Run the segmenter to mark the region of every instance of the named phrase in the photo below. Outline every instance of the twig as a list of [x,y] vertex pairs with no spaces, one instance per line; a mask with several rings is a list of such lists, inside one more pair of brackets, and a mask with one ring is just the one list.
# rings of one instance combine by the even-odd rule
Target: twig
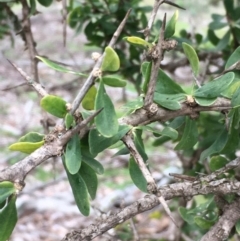
[[145,38],[147,42],[148,40],[148,38],[150,34],[151,29],[155,20],[156,15],[160,6],[164,1],[165,0],[155,0],[153,8],[150,16],[149,19],[147,27],[148,28],[144,30],[145,36],[146,36]]
[[218,177],[222,174],[223,174],[229,171],[230,170],[234,169],[240,166],[240,157],[239,157],[225,165],[225,167],[221,168],[210,174],[206,176],[202,176],[202,177],[198,179],[202,182],[209,182],[216,179]]
[[189,115],[203,111],[219,111],[232,109],[231,102],[229,99],[227,99],[219,97],[212,106],[199,106],[191,107],[186,104],[187,103],[182,103],[181,107],[179,110],[173,111],[158,107],[156,114],[152,116],[148,116],[148,111],[143,108],[138,109],[133,113],[126,117],[121,118],[119,121],[120,124],[125,124],[135,126],[142,124],[140,125],[146,125],[156,121],[160,121],[164,122],[179,116]]
[[34,81],[20,68],[15,64],[13,63],[9,60],[8,61],[21,75],[26,81],[28,85],[33,87],[37,92],[38,93],[43,97],[49,94],[47,92],[39,83],[35,83],[35,81]]
[[36,44],[34,40],[31,27],[30,14],[30,13],[27,1],[25,0],[21,0],[22,6],[23,24],[23,31],[25,35],[26,41],[26,47],[28,48],[30,60],[31,62],[31,71],[35,82],[39,83],[38,69],[37,64],[38,64],[38,60],[34,57],[37,55],[38,55],[36,48]]
[[22,86],[27,85],[27,83],[23,82],[25,83],[21,83],[19,84],[14,86],[8,87],[1,89],[0,90],[2,91],[6,91],[14,89]]
[[136,226],[134,222],[133,218],[130,218],[130,222],[133,233],[134,239],[132,240],[137,241],[141,240],[140,239],[137,231]]
[[165,200],[161,194],[158,190],[155,181],[146,166],[143,159],[139,153],[132,139],[129,134],[126,134],[122,139],[122,140],[128,149],[129,149],[130,153],[133,157],[141,171],[143,175],[147,182],[147,189],[148,193],[153,194],[155,194],[158,198],[159,201],[162,205],[164,209],[176,226],[178,226],[172,215],[170,210]]
[[[87,241],[91,240],[130,218],[135,216],[140,213],[150,210],[155,207],[160,203],[158,199],[155,195],[148,195],[142,198],[118,212],[109,216],[103,221],[90,225],[86,228],[81,230],[82,229],[75,230],[67,234],[61,241],[76,241],[80,240],[83,241]],[[219,185],[215,185],[215,181],[208,183],[208,186],[202,185],[195,185],[191,182],[187,182],[177,183],[172,184],[161,187],[159,190],[166,201],[167,200],[172,199],[176,197],[182,197],[183,193],[185,197],[192,197],[200,194],[204,195],[212,193],[217,193],[225,195],[231,193],[239,193],[240,187],[240,182],[234,181],[229,180],[228,182],[219,182]]]
[[162,44],[164,40],[164,36],[166,21],[166,14],[164,14],[163,24],[162,24],[157,45],[155,47],[156,49],[154,50],[156,57],[153,59],[151,73],[150,80],[148,86],[147,92],[145,98],[144,105],[145,107],[149,107],[153,102],[153,98],[156,85],[157,78],[159,70],[159,68],[162,58],[163,53]]
[[137,150],[133,141],[129,134],[127,134],[121,139],[129,150],[133,158],[134,158],[142,173],[147,182],[147,191],[151,194],[156,194],[157,192],[157,187],[155,182],[151,174],[147,168],[142,157]]
[[[73,102],[72,107],[71,114],[74,114],[81,102],[87,92],[94,83],[96,77],[94,74],[96,69],[100,68],[101,64],[103,60],[104,55],[102,55],[98,60],[95,65],[92,71],[86,81],[81,88],[78,94]],[[113,36],[109,44],[110,47],[113,47],[115,44],[123,29],[125,25],[129,15],[131,11],[131,8],[127,13],[123,20],[118,27]]]
[[64,146],[70,139],[75,133],[79,132],[79,131],[87,126],[89,122],[90,122],[104,109],[102,108],[98,110],[94,112],[94,113],[84,120],[78,125],[72,129],[71,129],[65,133],[63,137],[61,139],[61,146]]

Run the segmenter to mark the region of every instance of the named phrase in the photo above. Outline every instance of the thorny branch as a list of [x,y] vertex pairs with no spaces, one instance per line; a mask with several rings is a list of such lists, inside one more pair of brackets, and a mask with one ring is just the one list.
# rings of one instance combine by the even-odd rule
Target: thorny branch
[[36,44],[33,37],[31,26],[30,13],[27,1],[25,0],[21,0],[22,6],[23,24],[23,30],[22,30],[24,33],[26,41],[26,46],[29,52],[29,55],[31,63],[31,69],[33,77],[35,82],[39,83],[38,68],[37,69],[38,60],[34,57],[37,55],[38,55],[36,48]]
[[[154,195],[148,195],[130,205],[126,207],[119,212],[111,215],[106,218],[106,219],[91,225],[87,228],[80,230],[75,230],[67,234],[62,240],[63,241],[91,240],[96,237],[104,233],[110,229],[125,221],[130,218],[135,216],[140,213],[150,210],[160,204],[159,199]],[[240,186],[240,182],[233,180],[220,179],[204,183],[199,180],[194,181],[196,182],[188,181],[168,185],[158,188],[161,194],[165,200],[169,200],[178,197],[182,197],[184,192],[184,198],[191,198],[197,195],[204,195],[212,193],[216,193],[224,195],[226,194],[235,193],[240,194],[239,190]],[[221,169],[221,171],[225,170],[229,170],[230,166],[235,167],[240,160],[238,159],[228,164],[229,166]],[[238,205],[239,207],[239,200],[235,202],[238,204],[233,204],[229,205],[229,208],[233,206],[235,208],[230,210],[235,210]],[[232,221],[235,222],[240,216],[240,211],[238,207],[236,218]],[[206,179],[211,180],[213,173],[205,177]],[[233,211],[226,211],[226,215],[224,217],[228,216]],[[205,239],[204,241],[209,241],[213,239]],[[220,224],[217,223],[216,226],[221,227]],[[220,220],[225,221],[221,217]],[[218,240],[224,240],[222,239],[215,239]]]
[[154,93],[156,85],[157,78],[159,70],[159,67],[162,60],[163,52],[162,44],[164,40],[164,36],[166,21],[166,14],[164,14],[164,17],[160,32],[158,41],[157,45],[153,47],[152,53],[151,55],[153,59],[152,61],[152,65],[151,74],[149,82],[145,99],[144,106],[148,108],[153,102]]
[[122,139],[124,143],[129,150],[132,156],[136,162],[141,171],[147,182],[147,190],[149,194],[154,194],[158,197],[159,201],[162,205],[164,208],[164,209],[168,215],[176,225],[177,227],[177,225],[166,202],[157,188],[157,187],[156,183],[147,167],[146,166],[143,159],[139,153],[132,139],[129,134],[126,134]]
[[[81,89],[78,94],[73,103],[71,113],[73,115],[79,106],[86,93],[87,93],[91,86],[93,85],[96,78],[95,73],[96,69],[99,69],[102,63],[104,55],[102,55],[97,61],[92,71],[86,81],[81,88]],[[113,36],[109,44],[110,47],[113,47],[115,44],[123,29],[125,25],[129,15],[131,11],[131,8],[127,13],[123,20],[118,27]]]
[[[139,200],[117,213],[108,217],[100,223],[93,224],[88,228],[81,230],[76,230],[67,234],[63,240],[91,240],[95,237],[100,235],[119,224],[132,217],[140,213],[151,209],[161,203],[164,205],[165,201],[177,197],[182,197],[184,192],[185,197],[192,197],[199,194],[203,194],[216,193],[221,194],[236,193],[239,195],[240,182],[233,180],[228,180],[224,179],[216,180],[220,174],[239,166],[240,159],[231,162],[224,168],[207,176],[202,177],[194,181],[187,181],[183,183],[177,183],[165,186],[158,189],[154,180],[150,173],[146,167],[143,160],[137,151],[132,139],[127,135],[122,139],[137,162],[147,181],[150,193],[158,194],[160,195],[149,195]],[[212,106],[203,107],[198,105],[194,106],[190,106],[186,103],[182,103],[182,108],[176,111],[172,111],[157,107],[155,115],[149,116],[145,107],[150,106],[153,102],[153,95],[157,76],[162,56],[162,43],[164,40],[164,31],[166,20],[165,14],[158,42],[155,47],[157,55],[153,62],[151,77],[147,94],[145,100],[144,107],[139,109],[127,117],[121,119],[120,123],[134,126],[146,124],[156,121],[166,121],[181,115],[191,115],[203,111],[216,111],[226,110],[231,108],[231,101],[223,98],[218,98]],[[0,171],[0,181],[7,180],[12,181],[23,189],[25,176],[37,166],[51,157],[61,155],[64,147],[73,134],[86,126],[101,110],[99,110],[87,119],[79,124],[73,129],[65,132],[60,139],[57,131],[48,135],[44,146],[40,148],[27,157],[10,167]],[[38,79],[37,60],[35,57],[37,53],[31,29],[31,23],[29,17],[29,9],[26,0],[21,0],[23,7],[23,29],[26,39],[26,44],[28,48],[31,61],[31,69],[34,77],[34,81],[23,71],[15,65],[11,63],[30,85],[39,93],[43,96],[47,95],[46,91],[38,84]],[[240,203],[239,199],[226,207],[223,215],[207,234],[203,237],[202,241],[214,240],[215,241],[228,237],[230,231],[240,217],[240,211],[238,207]],[[84,84],[73,103],[71,113],[74,114],[86,93],[93,84],[96,78],[94,74],[95,69],[100,67],[104,56],[101,56],[95,65],[93,70]],[[159,7],[165,0],[156,0],[148,24],[146,37],[147,39],[152,26]],[[113,47],[125,24],[130,13],[129,10],[124,19],[114,34],[108,46]],[[227,222],[228,226],[224,229],[221,227]],[[223,233],[219,237],[219,231]],[[216,236],[216,240],[211,238]]]
[[33,87],[38,94],[43,97],[47,95],[48,95],[47,91],[41,86],[42,85],[32,80],[30,76],[29,76],[20,68],[15,64],[13,63],[9,60],[8,61],[21,75],[26,81],[28,85]]
[[147,41],[150,34],[151,29],[155,20],[156,15],[160,6],[164,1],[165,0],[155,0],[154,2],[153,9],[149,18],[148,24],[146,30],[145,28],[144,33],[146,37],[146,39],[145,37],[146,41]]

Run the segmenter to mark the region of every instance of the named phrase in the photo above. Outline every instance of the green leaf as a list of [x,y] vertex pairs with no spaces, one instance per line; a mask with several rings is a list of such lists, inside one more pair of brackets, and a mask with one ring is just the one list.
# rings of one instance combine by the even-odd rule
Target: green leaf
[[[150,80],[152,67],[152,62],[148,63],[149,62],[144,62],[141,66],[141,71],[145,77],[144,78],[143,86],[142,89],[144,94],[148,93],[147,92],[148,86]],[[142,68],[146,68],[145,70],[143,69]],[[146,63],[148,64],[145,64]]]
[[140,129],[135,129],[133,132],[134,137],[134,141],[136,148],[137,149],[139,153],[142,157],[145,163],[147,161],[148,157],[145,151],[144,144],[142,137],[142,130]]
[[229,31],[231,30],[227,31],[225,35],[224,34],[223,38],[221,38],[217,45],[215,49],[217,51],[221,51],[226,48],[226,47],[228,44],[230,40],[231,35],[231,31]]
[[133,182],[141,191],[146,192],[147,192],[147,182],[142,173],[140,169],[133,158],[134,157],[130,157],[129,164],[129,170],[130,176]]
[[196,103],[200,105],[201,106],[211,106],[216,100],[216,98],[208,99],[207,98],[196,97],[194,98],[196,102]]
[[69,113],[67,113],[65,117],[65,125],[67,130],[72,126],[74,122],[74,118],[73,115],[72,115]]
[[228,88],[232,82],[235,76],[233,72],[229,72],[209,82],[200,88],[195,91],[194,96],[196,97],[200,97],[204,98],[211,99],[218,97],[224,90]]
[[52,4],[53,0],[38,0],[39,3],[45,7],[48,7]]
[[36,2],[37,1],[33,0],[28,1],[30,2],[30,15],[34,15],[36,12]]
[[159,138],[153,142],[153,146],[160,146],[166,142],[171,140],[171,138],[166,136],[163,136]]
[[112,157],[118,156],[121,155],[126,155],[130,153],[128,148],[127,147],[123,147],[123,148],[116,152]]
[[101,163],[94,159],[91,155],[89,151],[88,147],[83,147],[82,150],[83,159],[82,161],[91,167],[97,174],[102,175],[104,173],[104,169]]
[[133,101],[130,101],[126,103],[123,107],[123,109],[127,109],[126,110],[131,112],[131,113],[140,108],[143,106],[143,98],[140,96],[138,97]]
[[214,31],[209,29],[208,30],[208,38],[212,44],[216,46],[220,40],[216,35]]
[[108,46],[107,46],[104,53],[105,53],[103,61],[101,68],[102,71],[117,71],[120,67],[120,62],[119,58],[117,54],[114,50],[114,49]]
[[98,184],[98,181],[97,176],[95,172],[91,167],[84,163],[82,163],[81,168],[80,167],[79,173],[83,179],[87,187],[89,193],[92,199],[95,199],[96,195],[97,188]]
[[235,50],[228,59],[226,65],[225,64],[225,69],[227,69],[237,62],[240,61],[240,46],[236,49]]
[[9,146],[9,150],[15,151],[19,151],[27,154],[30,154],[43,145],[44,145],[44,141],[40,141],[42,142],[34,142],[36,143],[30,142],[18,142],[13,144]]
[[18,141],[21,142],[39,142],[43,141],[44,137],[45,136],[41,134],[36,132],[30,132],[20,138]]
[[187,209],[183,207],[179,207],[178,210],[180,215],[184,221],[191,225],[194,223],[194,215],[189,212],[190,210]]
[[144,48],[150,48],[154,45],[150,43],[141,38],[134,36],[128,36],[130,37],[125,37],[122,39],[136,46]]
[[106,149],[120,140],[131,128],[130,126],[119,126],[119,129],[117,133],[113,136],[109,138],[107,138],[99,133],[96,129],[91,129],[89,135],[89,141],[90,151],[93,156],[95,156],[99,153]]
[[235,108],[240,106],[240,87],[238,87],[238,88],[235,92],[232,97],[231,102],[232,107],[234,107]]
[[0,241],[5,241],[9,239],[15,226],[17,222],[17,211],[15,203],[16,201],[16,195],[11,195],[13,196],[9,197],[7,206],[4,209],[0,211]]
[[186,121],[184,130],[183,135],[181,139],[175,148],[175,150],[186,150],[191,148],[197,143],[198,139],[198,132],[196,122],[195,120],[192,120],[188,117],[186,117]]
[[80,6],[79,6],[75,8],[70,12],[68,20],[68,23],[71,28],[75,28],[79,22],[79,21],[81,18],[83,14],[81,9],[83,8]]
[[237,75],[235,71],[235,77],[234,79],[227,89],[226,89],[220,94],[223,96],[227,98],[231,99],[236,90],[240,87],[240,81],[236,75]]
[[98,130],[103,136],[108,137],[114,136],[118,131],[118,121],[117,116],[115,112],[114,106],[111,100],[107,94],[105,90],[104,85],[102,81],[100,81],[100,85],[96,96],[95,103],[95,110],[100,110],[98,109],[104,108],[95,118],[95,123]]
[[101,163],[96,160],[90,156],[83,155],[83,162],[89,165],[97,174],[102,175],[104,173],[104,169]]
[[55,62],[47,58],[42,57],[40,56],[36,56],[36,58],[37,58],[47,65],[49,67],[57,71],[67,73],[75,74],[81,76],[85,76],[87,75],[79,72],[76,72],[65,67],[64,67],[58,63]]
[[202,229],[206,229],[207,230],[211,228],[215,223],[215,220],[208,220],[204,218],[199,216],[195,216],[194,219],[194,221],[197,225],[198,226]]
[[237,222],[235,226],[236,232],[237,230],[238,235],[240,235],[240,220],[238,221]]
[[172,122],[171,120],[171,123],[167,126],[170,127],[174,129],[178,129],[180,127],[184,124],[186,119],[185,120],[185,116],[180,116],[176,117]]
[[194,75],[197,76],[199,72],[199,60],[197,55],[195,51],[192,46],[191,46],[188,44],[184,42],[183,41],[182,45],[184,52],[186,56],[190,63]]
[[117,76],[113,76],[109,75],[111,76],[106,76],[102,77],[102,79],[103,83],[109,86],[114,87],[125,87],[127,83],[126,81],[122,79]]
[[165,31],[165,39],[169,39],[170,38],[174,35],[175,32],[175,28],[178,17],[178,10],[175,11],[175,12],[168,23],[167,23]]
[[161,132],[162,135],[165,136],[169,137],[174,140],[178,138],[178,132],[174,129],[170,127],[165,127]]
[[226,158],[222,156],[215,156],[211,157],[209,164],[209,167],[212,172],[213,172],[225,166],[228,162]]
[[74,175],[71,175],[66,168],[64,157],[63,155],[62,157],[63,163],[65,168],[70,185],[74,196],[74,198],[78,208],[80,211],[84,216],[88,216],[90,212],[90,204],[88,194],[88,190],[86,184],[80,174],[78,173]]
[[185,92],[181,87],[180,85],[179,85],[167,75],[164,71],[160,69],[158,75],[158,77],[156,87],[156,92],[164,94],[185,94]]
[[228,24],[227,22],[214,21],[209,24],[209,29],[214,30],[222,29],[223,28],[229,25]]
[[92,86],[88,91],[84,97],[82,101],[82,105],[84,109],[89,110],[93,110],[94,108],[95,101],[97,92],[97,90],[95,86]]
[[223,154],[228,154],[235,153],[238,148],[240,139],[240,136],[235,133],[239,131],[240,109],[238,108],[236,108],[231,110],[228,116],[230,117],[228,132],[228,139],[226,144],[221,152]]
[[154,102],[155,102],[160,105],[168,109],[173,110],[177,110],[181,108],[181,106],[180,101],[181,101],[185,100],[186,96],[185,94],[164,94],[156,92],[154,92]]
[[52,95],[48,95],[44,97],[41,100],[40,104],[43,109],[49,113],[55,116],[60,118],[64,118],[67,113],[67,108],[66,106],[67,102],[61,98],[57,96]]
[[69,173],[73,175],[74,174],[76,174],[79,170],[81,165],[82,159],[81,149],[80,144],[80,139],[78,134],[75,134],[69,141],[67,144],[65,154],[65,161],[66,167]]
[[220,153],[222,149],[223,149],[227,142],[228,138],[228,134],[227,130],[224,129],[218,136],[212,145],[201,153],[200,159],[200,163],[201,162],[207,158],[207,157],[211,155]]
[[2,181],[4,182],[0,182],[0,203],[4,202],[10,195],[16,192],[16,190],[13,183],[8,181]]

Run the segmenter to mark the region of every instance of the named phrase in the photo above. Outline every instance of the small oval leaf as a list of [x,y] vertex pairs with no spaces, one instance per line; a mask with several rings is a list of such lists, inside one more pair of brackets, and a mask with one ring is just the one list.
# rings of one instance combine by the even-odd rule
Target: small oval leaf
[[108,46],[107,46],[104,53],[105,53],[103,61],[101,68],[102,71],[117,71],[120,67],[120,62],[119,58],[117,54],[114,50],[114,49]]
[[75,74],[81,76],[85,76],[87,75],[79,72],[76,72],[65,67],[64,67],[60,64],[47,58],[45,58],[41,56],[36,56],[36,58],[38,58],[40,60],[49,67],[57,71],[67,73]]
[[178,17],[178,10],[175,11],[175,12],[168,23],[167,23],[164,36],[165,36],[165,39],[169,39],[170,38],[174,35],[175,31],[175,28]]
[[67,108],[66,106],[67,102],[61,98],[57,96],[52,95],[48,95],[44,97],[41,100],[40,104],[43,109],[49,113],[55,116],[60,118],[64,118],[67,113]]
[[36,143],[30,142],[18,142],[13,144],[9,146],[9,150],[15,151],[19,151],[27,154],[30,154],[43,145],[44,145],[44,141],[40,141],[42,142],[34,142]]
[[13,183],[8,181],[2,181],[4,182],[0,182],[0,203],[1,203],[6,200],[9,196],[15,192],[16,190]]
[[9,197],[8,203],[6,207],[2,210],[0,212],[0,241],[4,241],[8,240],[17,222],[17,211],[15,203],[16,203],[16,195],[11,195],[13,196]]
[[99,133],[96,129],[91,129],[89,135],[89,142],[90,150],[92,155],[95,156],[99,153],[111,146],[120,140],[131,128],[132,127],[126,126],[119,126],[119,128],[118,133],[111,137],[107,138]]
[[186,117],[186,119],[184,131],[181,139],[175,148],[175,150],[186,150],[191,148],[197,143],[198,139],[198,132],[196,122],[195,120],[192,120],[188,117]]
[[20,138],[18,141],[21,142],[39,142],[43,141],[44,137],[45,136],[41,134],[36,132],[30,132]]
[[220,96],[223,91],[228,88],[234,79],[235,75],[233,72],[229,72],[211,81],[204,85],[200,88],[195,91],[194,96],[195,97],[200,97],[210,99],[216,98],[216,97]]
[[95,100],[97,92],[97,90],[95,86],[92,86],[88,91],[84,97],[82,101],[82,105],[84,109],[89,110],[93,110],[94,108]]
[[226,65],[225,64],[225,69],[227,69],[233,65],[233,64],[237,63],[240,59],[240,46],[236,49],[235,50],[228,59]]
[[91,167],[84,163],[83,162],[79,171],[79,173],[83,179],[87,187],[89,193],[92,199],[95,199],[98,185],[98,181],[97,176],[95,172]]
[[125,87],[127,83],[126,81],[121,79],[121,78],[113,76],[106,76],[102,77],[102,79],[103,83],[109,86],[114,87]]
[[216,100],[216,98],[210,99],[198,97],[193,98],[195,99],[196,103],[200,105],[201,106],[211,106]]
[[88,216],[90,212],[90,204],[89,200],[87,187],[86,184],[80,174],[78,173],[74,175],[71,175],[66,168],[64,157],[63,155],[62,157],[63,163],[66,171],[71,188],[74,196],[74,198],[78,208],[80,211],[84,216]]
[[104,85],[102,81],[100,81],[100,85],[96,96],[95,103],[95,110],[103,109],[95,118],[95,123],[98,130],[102,135],[106,137],[110,137],[114,135],[118,132],[118,126],[119,128],[117,116],[115,111],[114,106],[110,98],[107,94],[105,90]]
[[197,55],[196,52],[193,47],[188,44],[184,42],[183,41],[182,45],[184,52],[186,56],[189,61],[194,75],[197,76],[199,71],[199,60]]
[[223,130],[218,136],[212,144],[212,145],[207,148],[207,149],[202,152],[200,156],[200,160],[199,161],[201,162],[207,158],[207,157],[221,152],[225,146],[228,140],[228,131],[225,129],[223,129]]
[[80,139],[78,134],[75,134],[70,140],[67,144],[65,154],[65,161],[66,167],[70,174],[75,174],[79,171],[81,164],[82,158],[80,144]]
[[209,163],[209,167],[212,172],[213,172],[223,167],[228,163],[227,159],[222,156],[213,156],[210,161]]
[[207,230],[209,229],[214,225],[215,221],[205,219],[205,218],[199,216],[195,216],[194,218],[194,222],[202,229],[206,229]]
[[135,45],[139,47],[146,48],[150,48],[154,45],[141,38],[134,36],[130,36],[128,37],[127,37],[122,38],[131,44]]
[[47,7],[48,7],[52,4],[53,0],[38,0],[38,1],[42,6]]
[[133,158],[134,157],[130,157],[129,164],[129,170],[130,176],[134,184],[142,191],[147,193],[147,182],[140,169]]
[[74,121],[74,117],[69,113],[67,113],[65,117],[65,125],[67,130],[73,125]]

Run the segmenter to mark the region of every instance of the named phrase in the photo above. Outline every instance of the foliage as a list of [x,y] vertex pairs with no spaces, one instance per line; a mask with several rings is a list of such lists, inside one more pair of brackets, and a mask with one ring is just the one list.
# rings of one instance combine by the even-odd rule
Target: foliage
[[[95,111],[102,110],[88,125],[88,130],[83,137],[77,133],[73,134],[64,147],[62,155],[62,161],[77,205],[81,213],[87,216],[90,212],[90,200],[95,198],[98,185],[98,175],[104,174],[104,168],[97,159],[97,155],[122,140],[126,135],[130,134],[137,151],[145,164],[152,164],[146,153],[148,145],[144,138],[147,131],[153,139],[152,146],[159,147],[170,141],[174,147],[175,151],[183,158],[182,162],[187,159],[198,160],[183,169],[184,174],[198,178],[198,173],[209,174],[207,167],[214,172],[236,158],[236,151],[239,147],[240,141],[239,134],[240,108],[240,73],[237,65],[240,58],[240,47],[239,6],[233,1],[223,0],[226,15],[213,14],[205,36],[197,33],[190,37],[184,28],[178,35],[175,30],[182,12],[176,11],[167,23],[164,38],[165,44],[174,39],[179,43],[177,48],[168,48],[178,56],[183,56],[187,60],[192,71],[192,84],[178,83],[173,73],[163,66],[157,71],[153,100],[160,110],[164,110],[166,114],[179,113],[161,122],[161,129],[154,119],[139,124],[123,123],[127,113],[119,113],[107,90],[107,86],[115,87],[128,88],[128,82],[133,82],[139,97],[134,103],[125,103],[129,110],[129,115],[138,113],[139,109],[146,110],[144,103],[149,88],[155,62],[154,57],[150,57],[157,45],[158,37],[154,33],[149,38],[154,41],[146,40],[144,35],[140,33],[147,25],[147,19],[146,15],[152,7],[141,6],[140,1],[119,1],[111,0],[102,2],[97,0],[77,2],[70,0],[68,8],[68,25],[78,33],[83,31],[88,41],[87,45],[98,46],[103,53],[103,61],[95,73],[95,80],[84,94],[80,111],[81,118],[74,113],[62,97],[49,94],[41,99],[40,105],[46,112],[64,121],[66,132],[73,130],[79,125],[81,120],[86,120]],[[206,196],[203,202],[196,198],[189,209],[181,206],[178,210],[180,215],[185,222],[182,229],[187,235],[199,238],[211,228],[218,220],[218,207],[212,196]],[[0,225],[0,233],[5,233],[4,240],[9,237],[17,221],[15,201],[17,196],[15,188],[12,182],[0,182],[0,216],[5,214],[8,218],[4,225]],[[131,149],[127,146],[119,150],[115,155],[130,154],[128,167],[130,176],[134,184],[143,192],[149,192],[147,181]],[[47,143],[43,135],[35,132],[30,132],[9,147],[10,150],[23,152],[29,154]],[[212,73],[208,65],[209,76],[201,67],[201,63],[206,60],[200,56],[213,56],[217,52],[224,63],[217,69],[217,73]],[[108,46],[113,35],[129,8],[133,9],[115,47]],[[36,57],[54,70],[81,76],[89,75],[74,71],[44,57]],[[199,112],[208,107],[213,107],[216,102],[223,99],[231,103],[229,108],[216,108],[214,112]],[[36,1],[32,0],[29,4],[31,14],[36,12]],[[199,107],[194,116],[190,112],[180,113],[186,107],[192,109]],[[52,4],[52,0],[38,0],[41,5],[48,7]],[[8,33],[5,22],[0,29],[0,37]],[[223,174],[226,179],[233,178],[237,171]],[[5,3],[1,1],[0,6],[4,9],[11,8],[11,3]],[[6,18],[6,11],[0,11],[0,22]],[[154,24],[155,29],[163,24],[161,20]],[[228,197],[224,197],[229,203],[234,202]],[[164,50],[165,57],[172,55]],[[142,55],[146,55],[145,61],[142,61]],[[218,35],[223,28],[222,37]],[[236,227],[238,232],[239,228],[239,222]],[[190,233],[194,227],[194,234]],[[170,4],[173,9],[175,4]]]

